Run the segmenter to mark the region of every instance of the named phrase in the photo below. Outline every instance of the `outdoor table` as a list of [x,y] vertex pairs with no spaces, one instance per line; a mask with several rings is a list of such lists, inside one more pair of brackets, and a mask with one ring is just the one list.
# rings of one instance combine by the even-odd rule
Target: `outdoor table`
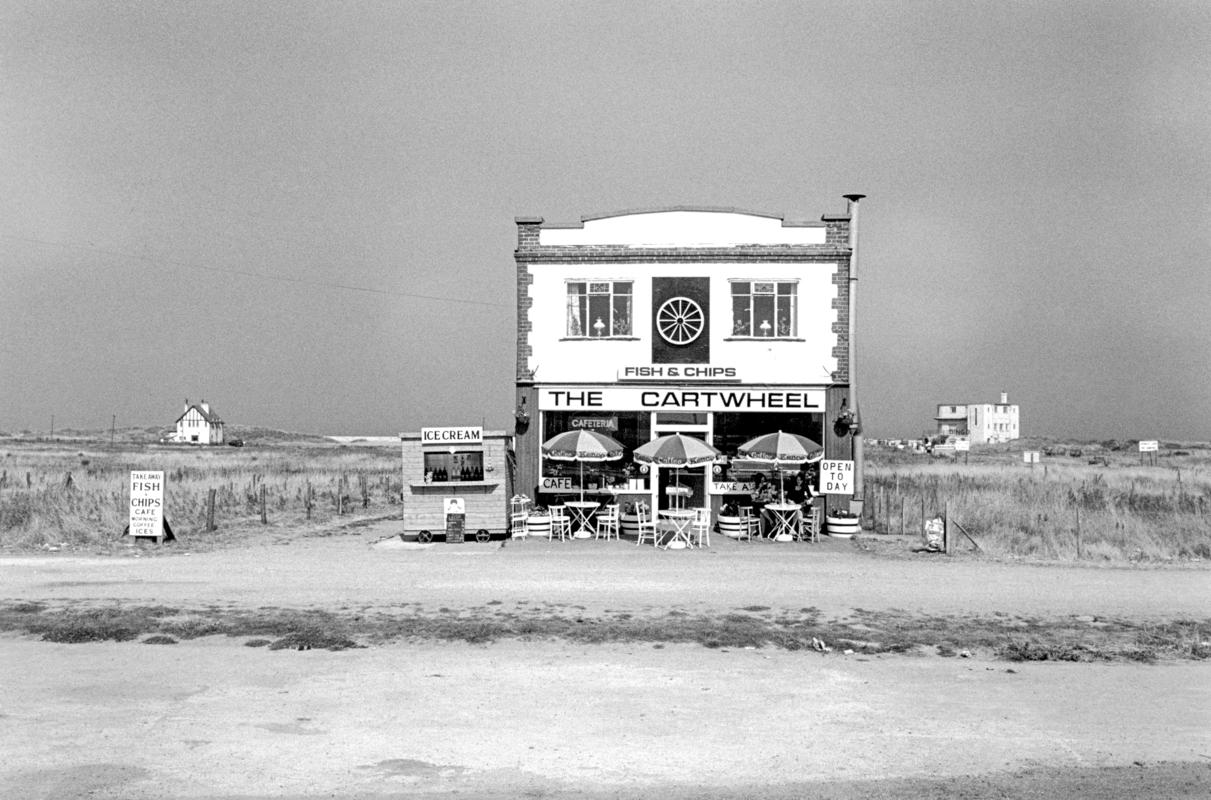
[[664,509],[659,511],[659,516],[670,523],[671,535],[664,549],[684,549],[692,544],[689,529],[695,517],[695,512],[691,510],[675,509]]
[[592,538],[593,534],[592,516],[599,506],[596,501],[569,501],[564,504],[568,510],[573,530],[572,534],[573,538],[581,539]]
[[765,510],[770,513],[771,525],[771,535],[774,540],[780,542],[794,541],[798,535],[801,509],[799,505],[790,503],[773,503],[765,505]]

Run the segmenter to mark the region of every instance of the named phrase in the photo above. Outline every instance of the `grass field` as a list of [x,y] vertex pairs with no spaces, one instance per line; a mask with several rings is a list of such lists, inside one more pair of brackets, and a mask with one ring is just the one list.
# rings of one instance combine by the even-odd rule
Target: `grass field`
[[[303,529],[398,514],[402,485],[397,449],[337,443],[321,438],[264,432],[244,448],[165,445],[145,442],[134,432],[111,445],[106,436],[81,434],[52,441],[0,436],[0,548],[12,552],[57,548],[103,550],[117,545],[126,524],[129,471],[137,469],[163,470],[167,476],[166,515],[175,532],[190,534],[192,547],[225,541],[269,525]],[[1211,559],[1211,448],[1205,445],[1165,444],[1153,463],[1144,463],[1133,450],[1110,443],[1080,445],[1025,441],[956,457],[934,457],[869,447],[863,531],[876,535],[918,535],[925,519],[946,514],[974,538],[984,556],[1052,561],[1158,562]],[[1022,449],[1051,450],[1042,463],[1031,466],[1022,463]],[[973,549],[964,537],[960,547]]]

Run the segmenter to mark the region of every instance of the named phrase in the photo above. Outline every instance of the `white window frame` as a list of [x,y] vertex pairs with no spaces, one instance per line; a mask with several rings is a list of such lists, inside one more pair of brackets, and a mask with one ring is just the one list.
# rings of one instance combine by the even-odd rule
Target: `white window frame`
[[[732,327],[731,338],[758,339],[798,339],[799,280],[755,279],[730,279],[729,286]],[[753,297],[773,297],[774,303],[772,315],[774,319],[758,321]],[[781,331],[777,330],[779,306],[781,301],[789,302],[789,329]],[[742,330],[736,306],[737,298],[748,298],[748,310],[747,331]],[[779,289],[780,285],[789,285],[793,287],[790,293],[782,294]],[[747,285],[747,292],[737,293],[736,289],[740,285]],[[761,326],[765,322],[772,322],[767,332],[763,332]]]
[[[567,279],[565,335],[570,339],[605,339],[634,338],[634,281],[605,279],[600,280],[580,279]],[[593,297],[607,297],[606,312],[607,319],[599,314],[594,319],[591,310]],[[616,317],[618,300],[622,297],[627,297],[626,310],[627,318],[623,321]],[[583,293],[573,291],[573,287],[579,285],[584,287]],[[602,325],[594,328],[599,319]],[[582,311],[586,319],[580,319]]]

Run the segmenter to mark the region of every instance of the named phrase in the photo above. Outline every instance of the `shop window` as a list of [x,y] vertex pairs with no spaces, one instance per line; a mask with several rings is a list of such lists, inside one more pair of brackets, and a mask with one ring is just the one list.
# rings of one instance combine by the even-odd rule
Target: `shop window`
[[570,281],[568,285],[567,316],[567,336],[579,338],[603,338],[632,336],[632,281]]
[[818,443],[823,443],[822,415],[815,414],[767,413],[754,412],[734,413],[715,412],[714,416],[713,445],[730,458],[735,458],[740,445],[753,438],[780,430],[800,434]]
[[706,412],[657,412],[656,417],[656,424],[661,425],[706,425],[708,420]]
[[426,482],[480,481],[484,479],[482,451],[450,452],[426,452],[423,457]]
[[789,338],[797,336],[797,282],[751,281],[731,281],[732,295],[733,336],[764,338]]
[[[545,477],[562,477],[570,479],[574,484],[582,473],[588,485],[604,478],[604,484],[611,485],[623,484],[629,478],[638,476],[639,472],[631,457],[633,449],[650,440],[650,413],[625,411],[594,414],[583,412],[545,411],[543,415],[544,438],[549,438],[569,430],[591,428],[599,430],[617,440],[627,448],[620,460],[601,462],[586,462],[582,465],[574,461],[564,461],[541,457],[541,474]],[[599,426],[591,424],[594,420],[606,423]]]

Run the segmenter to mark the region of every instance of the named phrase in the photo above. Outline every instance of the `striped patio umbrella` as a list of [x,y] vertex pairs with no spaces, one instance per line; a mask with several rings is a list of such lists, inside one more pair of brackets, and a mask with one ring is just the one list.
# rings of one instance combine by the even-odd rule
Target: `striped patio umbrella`
[[675,482],[680,483],[679,469],[713,462],[720,457],[721,452],[701,439],[678,433],[661,436],[635,449],[633,455],[634,461],[662,466],[670,466],[674,468]]
[[700,439],[679,433],[661,436],[635,449],[633,455],[635,461],[663,466],[684,467],[694,466],[713,462],[721,455],[720,451]]
[[785,502],[781,468],[785,466],[813,463],[822,459],[824,451],[821,445],[802,435],[780,431],[759,436],[744,443],[738,448],[737,453],[739,457],[760,461],[771,462],[779,472],[780,491],[781,499]]
[[580,477],[580,500],[584,501],[583,463],[611,461],[621,459],[625,450],[624,445],[606,434],[587,430],[575,430],[559,434],[543,443],[540,450],[546,457],[556,460],[575,461],[579,463]]

